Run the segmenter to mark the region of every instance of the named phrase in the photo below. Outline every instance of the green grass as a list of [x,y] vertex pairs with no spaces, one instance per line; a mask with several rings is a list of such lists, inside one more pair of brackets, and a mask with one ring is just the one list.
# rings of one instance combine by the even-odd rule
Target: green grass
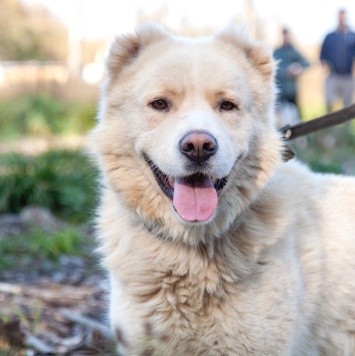
[[49,137],[53,135],[83,134],[93,127],[95,121],[94,119],[96,112],[96,103],[81,101],[70,102],[43,94],[39,95],[31,95],[27,94],[5,100],[0,99],[0,139],[5,140],[11,140],[23,137]]
[[20,154],[13,154],[5,155],[0,158],[0,213],[18,213],[27,205],[37,205],[47,208],[54,214],[63,219],[73,222],[86,221],[91,218],[96,202],[96,182],[97,172],[86,155],[79,151],[53,150],[37,156],[28,156]]
[[0,236],[0,256],[2,256],[0,260],[0,269],[5,270],[24,267],[30,260],[35,261],[42,261],[46,258],[56,262],[60,256],[65,255],[82,257],[86,257],[87,249],[82,247],[93,243],[93,239],[87,236],[77,227],[73,226],[69,226],[61,230],[53,231],[45,231],[33,226],[29,231],[10,236]]
[[[296,154],[298,158],[309,165],[313,171],[319,172],[340,173],[355,175],[355,119],[349,123],[328,129],[309,135],[304,139],[292,141],[291,145],[295,148]],[[306,142],[306,145],[298,144],[302,142]]]

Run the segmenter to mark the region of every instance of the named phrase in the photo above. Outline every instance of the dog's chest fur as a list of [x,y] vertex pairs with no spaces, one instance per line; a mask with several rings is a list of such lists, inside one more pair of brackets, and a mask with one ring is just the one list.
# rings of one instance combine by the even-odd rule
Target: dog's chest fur
[[[118,306],[112,313],[117,313],[118,324],[112,326],[118,331],[123,345],[127,345],[127,353],[134,355],[146,349],[156,350],[157,354],[174,355],[205,350],[205,355],[271,354],[287,354],[292,343],[288,338],[290,334],[295,334],[290,330],[295,321],[293,316],[299,314],[297,302],[302,289],[294,286],[299,284],[298,271],[290,254],[292,239],[273,246],[279,250],[279,259],[271,258],[264,243],[240,226],[222,238],[195,247],[178,245],[155,237],[142,227],[133,227],[122,211],[119,216],[113,217],[110,224],[121,231],[120,238],[115,245],[104,245],[107,256],[105,260],[106,267],[112,271],[112,279],[115,284],[110,304]],[[264,344],[257,341],[258,335],[268,329]],[[141,341],[135,341],[138,327]],[[236,343],[243,352],[236,351]],[[251,220],[261,218],[249,216]],[[284,332],[280,334],[280,326]]]

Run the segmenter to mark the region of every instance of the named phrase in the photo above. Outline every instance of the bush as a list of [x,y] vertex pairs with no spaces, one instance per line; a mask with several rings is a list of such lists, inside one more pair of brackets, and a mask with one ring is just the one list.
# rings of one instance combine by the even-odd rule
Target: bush
[[40,95],[25,95],[6,100],[0,100],[0,138],[5,139],[13,139],[25,136],[46,136],[68,134],[81,134],[86,132],[93,127],[96,107],[96,103],[90,103],[82,101],[69,102],[42,94]]
[[18,213],[24,207],[30,205],[37,205],[48,208],[52,212],[58,216],[73,222],[85,221],[90,218],[96,201],[96,181],[97,173],[87,157],[82,152],[76,151],[66,151],[49,151],[38,156],[29,156],[17,154],[13,154],[2,157],[2,164],[0,167],[3,173],[0,177],[0,213]]

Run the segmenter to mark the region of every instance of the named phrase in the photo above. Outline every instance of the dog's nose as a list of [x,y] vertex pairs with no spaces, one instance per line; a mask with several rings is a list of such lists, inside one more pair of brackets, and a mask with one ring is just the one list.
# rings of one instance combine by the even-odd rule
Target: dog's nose
[[216,153],[218,148],[217,141],[212,135],[207,132],[195,131],[196,132],[191,132],[185,135],[180,141],[179,147],[181,152],[188,158],[199,164],[208,159],[208,158]]

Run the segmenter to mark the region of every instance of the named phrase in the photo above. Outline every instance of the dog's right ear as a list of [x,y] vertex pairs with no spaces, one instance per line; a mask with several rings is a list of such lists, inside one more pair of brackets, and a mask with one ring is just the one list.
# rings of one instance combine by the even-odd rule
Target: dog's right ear
[[262,74],[264,78],[268,80],[272,80],[275,68],[275,64],[272,53],[271,47],[270,47],[259,41],[254,40],[250,39],[246,29],[240,27],[236,27],[231,24],[216,35],[216,38],[240,48],[244,51],[247,57],[257,70]]
[[115,39],[111,47],[107,61],[107,68],[109,77],[113,78],[117,76],[123,67],[132,62],[139,54],[144,47],[150,44],[161,40],[168,37],[169,33],[160,26],[156,24],[147,24],[142,26],[134,33],[120,36]]

